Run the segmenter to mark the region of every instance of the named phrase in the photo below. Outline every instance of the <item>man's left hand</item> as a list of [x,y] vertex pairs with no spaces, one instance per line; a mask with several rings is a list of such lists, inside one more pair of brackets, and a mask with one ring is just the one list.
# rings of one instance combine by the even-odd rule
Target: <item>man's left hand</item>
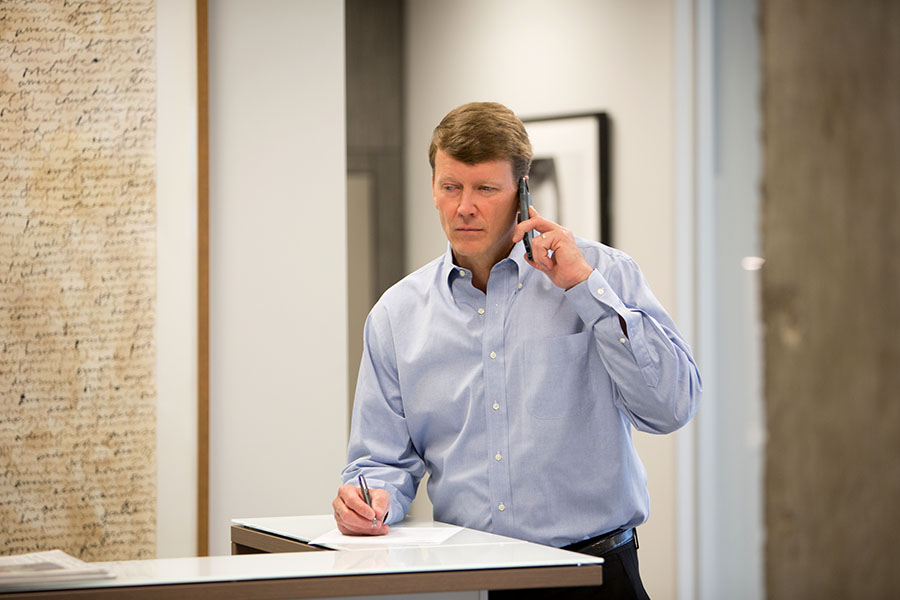
[[526,254],[526,261],[535,268],[545,273],[557,287],[567,290],[584,281],[589,277],[593,270],[584,258],[576,243],[574,236],[570,230],[540,216],[534,208],[529,207],[530,218],[516,225],[512,241],[516,243],[523,238],[527,231],[534,230],[534,236],[531,241],[534,261],[528,259]]

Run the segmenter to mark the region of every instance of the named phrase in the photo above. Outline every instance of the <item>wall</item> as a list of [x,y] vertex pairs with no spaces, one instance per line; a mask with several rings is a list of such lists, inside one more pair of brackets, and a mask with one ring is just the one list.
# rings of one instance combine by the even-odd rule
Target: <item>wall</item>
[[[610,112],[613,132],[612,184],[614,244],[636,258],[663,304],[675,315],[674,157],[673,4],[667,0],[648,2],[589,1],[537,2],[459,0],[455,2],[421,1],[407,2],[407,106],[406,167],[407,270],[411,270],[446,250],[446,242],[432,204],[427,151],[433,127],[453,107],[472,100],[495,100],[506,104],[522,117],[602,110]],[[641,530],[640,560],[648,592],[656,598],[676,597],[675,482],[676,436],[636,436],[636,445],[647,468],[653,515]]]
[[155,176],[156,150],[155,3],[151,0],[119,2],[110,12],[62,3],[2,2],[0,17],[0,189],[0,317],[0,554],[59,548],[87,561],[151,557],[156,551],[156,408],[155,363],[156,265]]
[[895,2],[818,3],[792,0],[762,3],[765,144],[763,222],[766,264],[763,270],[765,389],[768,436],[765,465],[766,589],[768,598],[895,598],[900,582],[896,536],[900,526],[900,403],[896,394],[900,384],[900,314],[897,310],[900,287],[900,218],[898,214],[900,149],[900,6]]
[[210,554],[229,554],[229,520],[234,517],[328,513],[346,457],[347,389],[346,172],[343,2],[270,0],[263,2],[227,1],[210,2],[209,25],[210,87],[210,372]]
[[157,461],[158,469],[157,557],[193,556],[196,552],[196,526],[197,370],[197,283],[197,121],[196,25],[194,3],[181,0],[157,0],[157,278]]

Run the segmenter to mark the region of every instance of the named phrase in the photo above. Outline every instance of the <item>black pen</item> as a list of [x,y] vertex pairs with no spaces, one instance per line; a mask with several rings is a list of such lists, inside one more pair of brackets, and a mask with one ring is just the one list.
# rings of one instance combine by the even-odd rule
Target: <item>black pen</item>
[[[364,500],[369,507],[372,508],[371,496],[364,476],[361,473],[358,477]],[[373,527],[377,526],[377,514],[372,520]]]

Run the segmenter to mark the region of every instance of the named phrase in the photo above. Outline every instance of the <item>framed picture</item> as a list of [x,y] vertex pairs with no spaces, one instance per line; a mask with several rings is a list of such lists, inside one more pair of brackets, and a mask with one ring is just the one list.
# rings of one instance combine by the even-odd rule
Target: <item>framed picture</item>
[[610,245],[612,241],[610,214],[609,160],[609,119],[606,113],[567,115],[523,120],[534,150],[534,157],[529,178],[529,185],[535,209],[543,216],[571,229],[576,236],[601,242]]

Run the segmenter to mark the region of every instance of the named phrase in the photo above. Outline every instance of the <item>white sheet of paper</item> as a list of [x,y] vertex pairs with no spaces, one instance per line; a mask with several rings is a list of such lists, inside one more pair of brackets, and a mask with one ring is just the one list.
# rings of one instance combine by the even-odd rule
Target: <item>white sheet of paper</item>
[[443,543],[462,529],[454,526],[440,527],[416,527],[392,527],[386,535],[380,536],[350,536],[342,534],[336,528],[310,541],[309,544],[328,546],[372,545],[433,545]]

